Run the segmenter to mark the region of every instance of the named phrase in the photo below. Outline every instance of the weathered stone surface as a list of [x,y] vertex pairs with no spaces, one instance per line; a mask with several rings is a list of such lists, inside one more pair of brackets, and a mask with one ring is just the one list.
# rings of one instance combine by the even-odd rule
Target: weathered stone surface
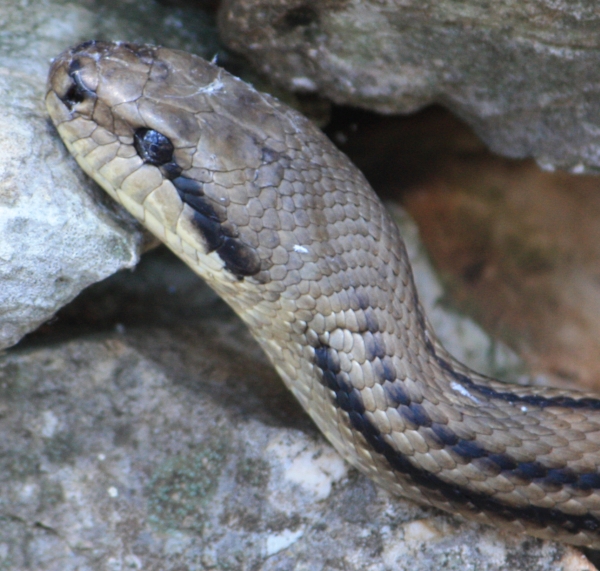
[[[207,317],[182,326],[148,328],[120,327],[119,331],[67,342],[55,347],[13,350],[0,361],[0,476],[0,564],[4,569],[46,571],[130,569],[165,571],[183,569],[279,570],[398,570],[465,569],[527,571],[565,570],[592,571],[593,567],[574,549],[470,524],[389,496],[344,464],[299,409],[241,323],[206,294],[203,302],[220,312],[220,318]],[[183,292],[194,276],[182,277],[174,266],[170,274]],[[202,306],[200,286],[192,307]]]
[[[135,234],[119,225],[107,208],[93,198],[94,192],[59,141],[48,119],[43,100],[48,64],[51,57],[66,47],[65,39],[56,32],[69,28],[72,39],[89,25],[93,14],[82,8],[40,4],[39,11],[6,1],[1,3],[4,30],[0,44],[0,133],[0,236],[0,347],[10,346],[51,316],[85,287],[111,274],[120,268],[133,266],[137,260],[138,240]],[[37,34],[26,34],[26,29],[37,29]]]
[[[10,346],[50,317],[84,288],[125,267],[131,267],[137,262],[142,236],[141,231],[127,215],[121,214],[104,196],[81,172],[66,150],[48,119],[43,100],[49,61],[70,45],[111,32],[115,38],[123,38],[130,34],[144,41],[170,40],[176,47],[187,47],[201,53],[205,46],[211,56],[216,44],[214,27],[211,40],[198,41],[181,27],[184,12],[156,7],[115,6],[107,9],[106,2],[87,2],[85,7],[76,2],[40,1],[33,7],[24,3],[0,0],[3,30],[0,43],[0,199],[0,348]],[[193,25],[202,20],[190,16],[189,23]],[[120,18],[126,12],[127,19]]]
[[80,173],[73,167],[74,163],[58,145],[45,114],[42,101],[43,85],[38,85],[39,77],[32,78],[14,70],[7,69],[0,75],[0,97],[3,109],[0,118],[0,233],[0,349],[14,344],[25,334],[53,315],[56,310],[69,301],[86,286],[107,276],[120,268],[132,266],[136,262],[138,241],[133,233],[127,232],[93,196]]
[[[8,569],[54,570],[87,569],[281,569],[418,570],[439,569],[590,570],[594,568],[574,549],[525,537],[512,537],[493,529],[462,522],[386,494],[340,461],[281,383],[243,325],[190,270],[163,250],[145,257],[134,273],[123,272],[89,289],[59,314],[58,320],[38,334],[32,346],[12,350],[0,362],[0,466],[0,518],[0,556]],[[441,337],[463,347],[460,358],[479,357],[478,367],[488,371],[509,366],[511,358],[491,363],[481,359],[492,354],[488,340],[469,320],[451,317],[437,302],[442,292],[416,239],[415,227],[398,211],[424,301],[434,323],[445,323]],[[82,319],[94,330],[111,331],[81,338]],[[49,348],[43,346],[57,337],[75,339]]]
[[600,65],[600,13],[594,0],[572,2],[548,0],[472,2],[404,0],[326,0],[301,2],[297,0],[224,0],[221,5],[220,28],[227,44],[242,53],[271,78],[292,90],[315,91],[335,101],[387,113],[408,113],[433,102],[442,103],[468,122],[493,151],[512,157],[534,157],[546,169],[563,168],[579,172],[600,170],[600,90],[598,81]]

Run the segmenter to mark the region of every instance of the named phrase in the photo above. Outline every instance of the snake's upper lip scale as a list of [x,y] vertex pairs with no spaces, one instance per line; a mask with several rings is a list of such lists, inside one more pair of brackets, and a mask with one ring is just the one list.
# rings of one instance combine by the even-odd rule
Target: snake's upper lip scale
[[468,370],[444,351],[430,329],[418,301],[409,264],[397,227],[360,172],[311,124],[297,112],[193,55],[158,47],[89,42],[65,52],[52,66],[46,102],[50,113],[64,141],[84,170],[196,271],[232,306],[249,326],[285,382],[342,456],[389,490],[466,517],[547,538],[600,548],[600,401],[591,395],[545,389],[507,386]]

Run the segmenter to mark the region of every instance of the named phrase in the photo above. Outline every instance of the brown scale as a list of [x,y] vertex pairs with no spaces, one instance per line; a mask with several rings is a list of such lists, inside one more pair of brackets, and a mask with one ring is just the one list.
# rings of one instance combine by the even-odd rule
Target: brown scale
[[343,457],[390,491],[469,518],[542,537],[600,548],[600,402],[591,396],[557,390],[510,387],[470,371],[447,354],[435,338],[418,302],[408,260],[398,229],[360,172],[305,117],[196,56],[163,48],[90,42],[64,52],[52,65],[46,99],[47,108],[63,140],[84,170],[210,284],[242,316],[290,389]]

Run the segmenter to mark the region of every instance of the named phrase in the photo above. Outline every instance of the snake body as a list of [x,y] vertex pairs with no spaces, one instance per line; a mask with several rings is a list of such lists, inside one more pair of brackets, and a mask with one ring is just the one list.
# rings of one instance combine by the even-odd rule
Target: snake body
[[302,115],[199,57],[165,48],[118,43],[88,42],[64,52],[52,64],[45,104],[62,138],[84,171],[207,281],[244,320],[291,391],[344,458],[389,491],[468,518],[541,537],[600,548],[600,401],[582,393],[509,386],[475,373],[453,359],[437,341],[420,306],[405,248],[397,227],[361,173]]

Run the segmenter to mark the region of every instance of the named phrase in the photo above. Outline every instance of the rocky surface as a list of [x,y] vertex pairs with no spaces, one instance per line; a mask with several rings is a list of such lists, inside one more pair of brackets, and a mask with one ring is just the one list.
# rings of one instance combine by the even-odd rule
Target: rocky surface
[[546,169],[564,168],[577,172],[600,170],[600,96],[598,82],[600,64],[599,13],[596,1],[584,0],[573,2],[545,0],[478,2],[403,0],[324,0],[317,2],[294,0],[224,0],[221,5],[220,28],[227,44],[249,57],[256,67],[289,89],[316,92],[337,102],[388,113],[407,113],[437,101],[465,119],[493,151],[509,157],[533,157]]
[[[2,112],[0,116],[0,218],[0,283],[0,349],[14,344],[26,333],[36,328],[83,289],[122,268],[135,266],[143,237],[130,218],[104,198],[104,194],[85,178],[65,149],[48,119],[43,100],[49,61],[71,45],[90,38],[109,37],[151,42],[168,41],[175,47],[190,49],[212,57],[216,48],[216,31],[196,14],[157,6],[123,6],[99,1],[86,3],[42,0],[33,6],[8,0],[0,0],[3,33],[0,39],[0,91]],[[185,19],[196,31],[186,31],[181,24]]]
[[[119,285],[120,275],[91,289],[63,314],[54,327],[24,347],[11,351],[0,363],[0,568],[41,571],[225,569],[230,570],[462,570],[593,571],[593,567],[574,549],[463,522],[387,495],[341,461],[287,392],[242,324],[181,263],[161,253],[147,258],[128,282],[139,304],[112,331],[77,337],[48,348],[47,341],[68,330],[70,321],[106,300],[107,292]],[[188,318],[171,325],[161,320],[160,297],[174,309],[189,308]],[[120,303],[132,305],[129,294]]]
[[[91,188],[58,141],[48,119],[43,102],[45,79],[50,54],[59,49],[59,41],[49,42],[41,55],[7,55],[12,46],[0,47],[0,94],[2,109],[0,116],[0,214],[0,283],[0,349],[14,344],[26,333],[51,317],[57,309],[69,301],[86,286],[107,276],[121,268],[133,266],[137,259],[139,239],[120,225],[110,213],[110,209],[93,198]],[[3,17],[9,21],[19,15],[14,9],[3,9]]]

